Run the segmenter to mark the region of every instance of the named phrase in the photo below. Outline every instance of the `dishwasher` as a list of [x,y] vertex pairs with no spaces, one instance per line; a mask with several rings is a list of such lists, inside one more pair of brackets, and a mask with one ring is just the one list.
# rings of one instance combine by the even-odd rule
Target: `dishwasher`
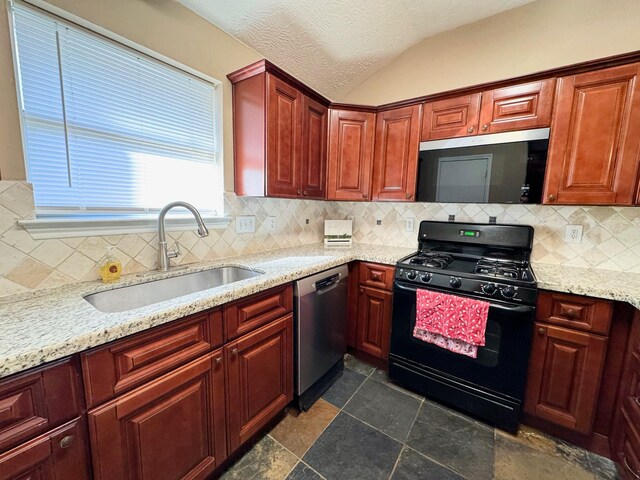
[[346,347],[348,293],[348,269],[346,264],[296,281],[294,285],[295,309],[295,341],[294,345],[295,359],[295,391],[298,408],[304,411],[311,407],[320,396],[342,375],[343,359]]

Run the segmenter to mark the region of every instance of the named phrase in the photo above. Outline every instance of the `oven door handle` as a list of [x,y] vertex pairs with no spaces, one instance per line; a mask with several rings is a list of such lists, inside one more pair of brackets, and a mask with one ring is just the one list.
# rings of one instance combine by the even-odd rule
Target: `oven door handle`
[[[522,305],[510,306],[505,306],[500,304],[494,303],[489,302],[491,307],[492,308],[496,308],[505,311],[524,313],[533,311],[535,306],[527,306]],[[401,284],[397,282],[394,282],[394,288],[405,291],[415,293],[418,289],[415,287],[408,287]]]

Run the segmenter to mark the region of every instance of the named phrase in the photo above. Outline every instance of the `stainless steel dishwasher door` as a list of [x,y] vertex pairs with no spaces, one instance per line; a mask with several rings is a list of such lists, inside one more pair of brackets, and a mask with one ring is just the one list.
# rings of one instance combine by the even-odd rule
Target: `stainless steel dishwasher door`
[[294,290],[296,311],[296,350],[297,354],[296,377],[296,394],[301,395],[318,380],[341,359],[346,351],[348,284],[348,267],[344,265],[305,278],[295,282]]

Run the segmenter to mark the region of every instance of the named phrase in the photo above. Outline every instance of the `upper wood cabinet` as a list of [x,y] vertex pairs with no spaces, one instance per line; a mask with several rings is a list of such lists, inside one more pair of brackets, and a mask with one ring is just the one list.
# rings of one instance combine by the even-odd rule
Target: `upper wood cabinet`
[[420,121],[421,105],[407,107],[384,111],[377,114],[375,138],[372,200],[384,200],[407,201],[414,200],[417,176],[417,168],[420,134]]
[[334,200],[341,200],[362,201],[370,198],[374,146],[375,124],[376,114],[372,112],[331,109],[330,114],[329,137],[329,150],[327,188],[327,198]]
[[425,141],[482,134],[496,133],[515,130],[545,127],[550,126],[555,84],[555,79],[545,79],[540,81],[500,88],[478,93],[425,103],[424,108],[421,139]]
[[558,82],[556,105],[554,110],[547,165],[543,201],[552,204],[633,204],[636,196],[640,140],[640,83],[638,79],[640,64],[627,65],[560,78]]
[[235,191],[237,195],[264,196],[290,198],[324,198],[326,185],[325,179],[326,163],[327,101],[268,62],[260,61],[227,76],[233,84],[234,165],[235,179]]

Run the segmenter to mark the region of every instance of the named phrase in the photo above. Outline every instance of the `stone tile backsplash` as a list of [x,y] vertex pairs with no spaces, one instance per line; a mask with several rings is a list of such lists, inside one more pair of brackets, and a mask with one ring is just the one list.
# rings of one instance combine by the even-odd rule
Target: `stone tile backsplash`
[[[517,205],[380,202],[371,203],[273,199],[237,196],[228,192],[225,196],[225,215],[234,218],[239,215],[254,215],[256,219],[256,233],[236,234],[234,221],[224,230],[211,229],[209,237],[199,238],[194,231],[168,232],[169,242],[179,242],[183,253],[178,264],[183,264],[322,241],[323,220],[354,217],[354,240],[361,243],[416,247],[417,228],[420,220],[447,220],[449,215],[455,215],[457,221],[486,222],[494,215],[499,223],[519,223],[532,225],[535,229],[533,259],[538,262],[607,269],[640,273],[640,207],[600,207]],[[0,297],[80,281],[98,280],[98,266],[109,245],[116,245],[116,255],[121,261],[126,275],[155,269],[157,260],[157,235],[153,233],[37,240],[15,222],[20,219],[34,218],[33,191],[27,182],[0,181]],[[569,244],[564,241],[565,227],[569,224],[584,225],[582,244]],[[268,216],[277,216],[275,231],[269,231],[265,222]],[[412,233],[405,230],[406,218],[415,218],[415,228]]]

